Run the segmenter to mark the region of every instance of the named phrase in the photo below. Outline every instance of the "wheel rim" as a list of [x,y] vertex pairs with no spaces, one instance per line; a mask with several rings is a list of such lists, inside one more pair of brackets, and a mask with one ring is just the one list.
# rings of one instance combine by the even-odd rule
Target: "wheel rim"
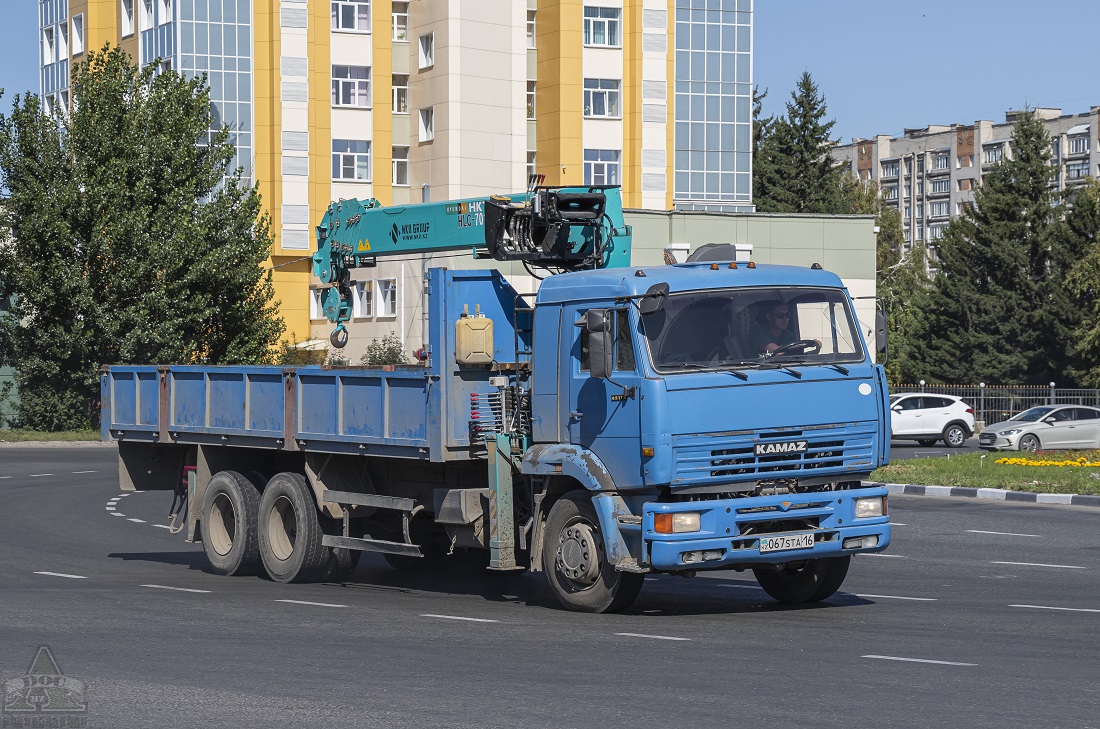
[[955,427],[948,430],[947,438],[951,445],[961,445],[964,440],[964,436],[963,431],[959,428]]
[[294,549],[296,537],[296,515],[293,505],[287,497],[281,495],[272,506],[268,514],[267,524],[270,548],[273,555],[282,562],[289,559]]
[[1021,440],[1021,449],[1034,452],[1034,451],[1038,450],[1038,440],[1033,436],[1028,435]]
[[226,494],[220,493],[214,500],[211,510],[211,522],[209,528],[210,546],[220,556],[228,555],[234,544],[236,522],[235,513],[232,502]]
[[555,561],[556,571],[566,584],[577,590],[584,590],[595,584],[599,577],[603,567],[602,543],[593,524],[582,518],[576,518],[564,526],[559,535]]

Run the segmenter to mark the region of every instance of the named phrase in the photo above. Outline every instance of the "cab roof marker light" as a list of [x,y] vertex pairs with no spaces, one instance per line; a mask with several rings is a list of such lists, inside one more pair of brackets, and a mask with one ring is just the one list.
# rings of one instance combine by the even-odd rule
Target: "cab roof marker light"
[[716,263],[712,263],[710,267],[711,270],[719,270],[719,265]]
[[737,269],[738,267],[736,262],[730,262],[728,266],[729,269]]
[[746,264],[747,268],[754,269],[756,268],[756,264],[754,261],[750,261]]

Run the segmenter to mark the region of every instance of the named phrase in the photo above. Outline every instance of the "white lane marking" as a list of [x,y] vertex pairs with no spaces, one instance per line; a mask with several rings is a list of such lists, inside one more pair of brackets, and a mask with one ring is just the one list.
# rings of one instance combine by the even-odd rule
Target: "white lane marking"
[[140,519],[136,518],[128,518],[128,522],[129,521],[137,523],[146,523],[145,520]]
[[908,526],[908,524],[906,523],[900,523],[891,521],[890,524],[893,526]]
[[996,564],[1020,566],[1030,566],[1056,568],[1071,569],[1087,569],[1083,566],[1061,565],[1057,564],[1035,563],[1014,562],[1004,561],[992,561],[991,564]]
[[84,470],[86,471],[82,471],[70,472],[75,475],[78,474],[86,474],[95,473],[98,471],[90,470]]
[[55,474],[49,473],[44,473],[42,474],[29,474],[28,477],[37,477],[52,476]]
[[34,574],[74,579],[88,579],[84,576],[44,571],[36,572]]
[[876,659],[919,663],[958,666],[975,666],[979,664],[925,659],[877,655],[863,655],[862,658]]
[[675,641],[691,641],[690,638],[644,634],[622,632],[620,633],[615,633],[615,635],[628,637],[632,637],[653,639]]
[[178,591],[193,593],[209,593],[212,591],[206,590],[177,587],[152,584],[144,584],[140,587]]
[[120,501],[120,497],[115,497],[111,499],[106,503],[113,504],[117,504],[118,501]]
[[1071,608],[1036,605],[1018,604],[1008,605],[1014,608],[1022,608],[1039,609],[1061,611],[1085,612],[1094,613],[1100,613],[1100,609]]
[[136,492],[129,492],[125,493],[120,493],[118,497],[115,498],[120,498],[128,496],[131,493],[138,493]]
[[105,507],[107,511],[116,511],[116,507],[112,505]]
[[304,601],[284,599],[277,599],[276,602],[288,603],[315,606],[337,608],[345,608],[349,606],[345,605]]
[[857,593],[856,596],[863,598],[890,599],[913,601],[937,601],[937,598],[915,597],[890,595],[870,594],[861,594]]
[[115,511],[113,512],[109,512],[112,516],[123,517],[126,515],[120,512]]
[[0,476],[0,479],[8,479],[12,478],[12,476]]
[[966,532],[979,534],[1000,535],[1009,536],[1030,537],[1037,538],[1042,536],[1040,535],[1017,533],[1010,533],[994,531],[976,530],[967,529]]
[[158,528],[166,529],[170,530],[172,528],[168,525],[158,524],[154,524],[151,526]]
[[436,614],[420,614],[421,617],[466,621],[472,622],[493,623],[500,622],[497,620],[467,617]]
[[729,584],[719,584],[718,587],[740,589],[762,590],[763,588],[759,586],[755,585]]

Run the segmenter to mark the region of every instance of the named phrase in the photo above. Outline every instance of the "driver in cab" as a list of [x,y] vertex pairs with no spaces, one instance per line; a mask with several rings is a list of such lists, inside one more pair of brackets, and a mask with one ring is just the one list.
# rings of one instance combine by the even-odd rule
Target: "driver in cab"
[[789,328],[790,318],[790,311],[788,305],[783,303],[773,303],[765,311],[761,320],[752,335],[752,351],[763,354],[770,354],[783,346],[795,342],[795,337]]

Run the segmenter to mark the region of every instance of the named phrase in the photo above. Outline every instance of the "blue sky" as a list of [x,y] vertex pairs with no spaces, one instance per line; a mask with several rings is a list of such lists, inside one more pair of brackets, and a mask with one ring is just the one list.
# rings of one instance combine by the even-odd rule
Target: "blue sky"
[[[801,71],[809,70],[825,96],[830,117],[836,121],[834,136],[848,142],[852,136],[899,135],[904,128],[987,119],[1002,123],[1007,109],[1040,106],[1060,107],[1067,113],[1083,112],[1100,103],[1100,77],[1096,70],[1093,36],[1100,25],[1100,3],[1095,0],[1053,0],[1043,4],[1021,0],[755,0],[755,83],[769,90],[764,113],[781,113]],[[37,90],[36,0],[0,0],[4,18],[0,26],[0,86],[8,90],[0,105],[6,112],[14,91]]]

